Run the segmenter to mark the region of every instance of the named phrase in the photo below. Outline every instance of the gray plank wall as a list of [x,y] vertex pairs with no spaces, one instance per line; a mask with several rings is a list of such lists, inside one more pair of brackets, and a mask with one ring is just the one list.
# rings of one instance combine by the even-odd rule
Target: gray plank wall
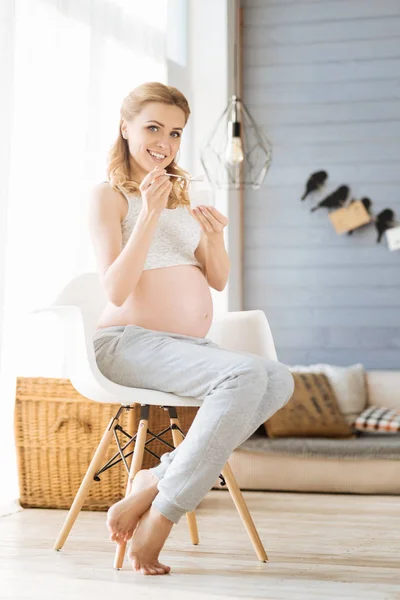
[[375,230],[372,226],[349,237],[335,234],[324,208],[310,215],[309,209],[324,195],[300,202],[307,175],[323,168],[330,173],[324,196],[344,182],[350,186],[354,197],[369,196],[373,201],[374,214],[387,207],[393,207],[400,221],[400,0],[270,0],[242,0],[244,11],[243,98],[253,116],[274,143],[274,162],[261,191],[245,191],[245,310],[260,308],[267,314],[276,343],[279,360],[289,365],[325,362],[345,366],[361,361],[367,369],[400,369],[400,252],[388,252],[385,238],[380,246],[375,243]]

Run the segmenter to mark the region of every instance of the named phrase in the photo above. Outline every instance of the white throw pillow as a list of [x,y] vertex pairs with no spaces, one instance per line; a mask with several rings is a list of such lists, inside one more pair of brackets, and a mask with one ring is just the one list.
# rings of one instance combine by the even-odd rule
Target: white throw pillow
[[350,422],[366,408],[367,404],[367,390],[365,370],[363,364],[355,364],[348,367],[337,366],[328,364],[315,364],[308,366],[287,366],[291,371],[298,372],[306,372],[323,373],[328,377],[337,398],[342,414],[346,416],[346,421]]

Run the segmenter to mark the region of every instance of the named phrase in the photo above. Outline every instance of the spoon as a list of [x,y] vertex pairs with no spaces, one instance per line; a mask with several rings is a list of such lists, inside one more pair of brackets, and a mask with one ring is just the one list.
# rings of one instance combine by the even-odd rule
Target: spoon
[[185,179],[189,182],[197,182],[204,181],[204,176],[202,175],[195,177],[188,177],[181,175],[177,175],[168,173],[168,176],[171,177],[176,177],[178,178]]

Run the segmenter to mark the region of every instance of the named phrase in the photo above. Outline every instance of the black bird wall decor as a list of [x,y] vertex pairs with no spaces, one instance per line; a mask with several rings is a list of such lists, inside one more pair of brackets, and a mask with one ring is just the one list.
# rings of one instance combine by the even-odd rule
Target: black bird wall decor
[[[375,216],[372,213],[372,205],[373,203],[369,197],[363,197],[360,201],[362,202],[367,212],[372,218],[370,222],[357,227],[357,229],[364,228],[374,223],[377,233],[376,243],[380,243],[384,234],[387,230],[400,225],[396,220],[395,212],[391,208],[386,208]],[[350,191],[350,187],[343,184],[323,199],[317,205],[310,209],[310,212],[315,212],[318,208],[336,209],[340,209],[346,204]],[[305,186],[305,190],[301,199],[303,201],[310,194],[321,189],[324,185],[328,177],[328,171],[322,170],[311,174],[307,180]],[[356,229],[352,229],[346,233],[351,236]],[[356,201],[353,197],[349,204]]]
[[322,207],[327,208],[341,208],[345,204],[349,194],[350,188],[346,185],[342,185],[320,202],[314,207],[309,212],[313,212]]
[[311,174],[306,184],[305,192],[301,198],[302,201],[311,193],[322,188],[326,181],[329,174],[324,170],[322,170]]
[[388,229],[392,228],[396,225],[395,218],[395,214],[393,210],[389,209],[384,209],[376,216],[375,221],[375,226],[377,230],[378,234],[376,242],[380,243],[382,237],[384,232]]

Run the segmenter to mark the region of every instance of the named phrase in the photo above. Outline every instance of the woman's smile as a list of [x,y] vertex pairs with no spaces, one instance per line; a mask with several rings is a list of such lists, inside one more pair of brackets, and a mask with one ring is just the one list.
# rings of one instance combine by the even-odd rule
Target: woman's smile
[[161,163],[166,159],[166,155],[165,154],[150,150],[149,148],[147,151],[147,152],[156,163]]

